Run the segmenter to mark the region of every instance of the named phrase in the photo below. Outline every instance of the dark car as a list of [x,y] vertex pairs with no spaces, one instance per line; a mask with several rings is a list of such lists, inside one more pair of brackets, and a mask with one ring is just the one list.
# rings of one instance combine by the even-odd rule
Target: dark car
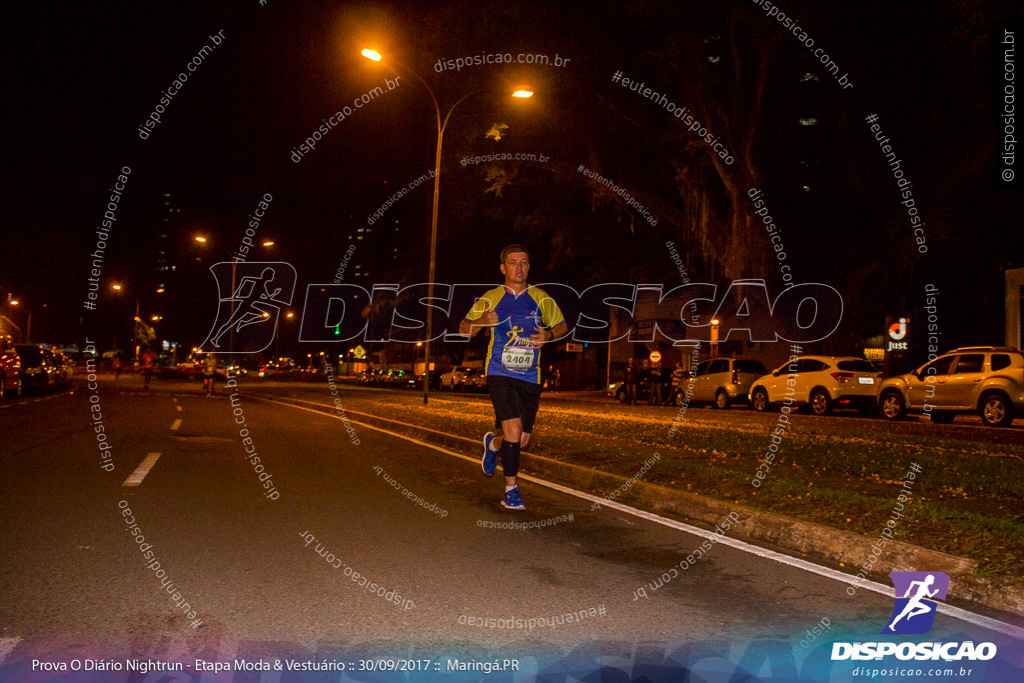
[[22,391],[21,366],[20,358],[9,336],[0,334],[0,400],[6,397],[18,398]]
[[43,394],[48,393],[54,389],[58,373],[49,356],[41,346],[32,344],[19,344],[15,346],[21,362],[21,374],[22,390],[26,393],[34,393]]
[[[650,397],[652,376],[656,371],[660,373],[662,390],[661,404],[672,402],[674,395],[671,377],[671,371],[667,369],[656,370],[652,368],[640,371],[637,376],[636,402],[648,401]],[[610,384],[606,392],[622,403],[626,403],[626,388],[624,382],[620,381]]]
[[71,382],[72,369],[68,359],[63,352],[58,349],[52,348],[44,348],[43,352],[51,369],[51,385],[54,390],[67,387]]
[[290,378],[293,372],[297,370],[297,365],[293,359],[284,357],[280,357],[269,361],[261,366],[258,373],[258,377],[281,380],[286,380]]
[[[401,384],[402,388],[418,389],[422,389],[425,373],[420,373],[418,376],[411,373],[406,373]],[[441,372],[438,370],[432,370],[430,373],[430,389],[440,389],[440,380]]]

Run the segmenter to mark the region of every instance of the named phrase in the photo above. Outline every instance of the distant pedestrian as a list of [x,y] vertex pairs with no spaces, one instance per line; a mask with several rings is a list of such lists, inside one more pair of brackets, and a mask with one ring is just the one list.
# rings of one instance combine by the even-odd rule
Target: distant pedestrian
[[679,394],[681,394],[685,391],[684,387],[688,376],[688,372],[681,362],[677,362],[671,376],[671,386],[669,390],[669,397],[673,399]]
[[654,365],[649,374],[649,386],[650,390],[649,399],[649,404],[654,406],[661,405],[663,401],[663,395],[664,380],[663,371],[660,363]]
[[559,385],[560,374],[558,369],[552,364],[547,369],[545,386],[553,393],[557,393]]
[[144,388],[148,390],[156,359],[155,355],[150,348],[147,347],[140,358],[142,371],[144,379]]
[[206,356],[203,362],[204,388],[204,393],[211,396],[215,393],[214,389],[216,373],[216,365],[217,361],[214,353],[210,352]]
[[121,372],[122,368],[121,361],[119,356],[115,356],[113,362],[113,367],[115,374],[115,380],[119,379]]
[[636,402],[637,392],[637,382],[638,380],[637,371],[634,364],[634,358],[629,358],[627,365],[624,385],[626,389],[626,404],[630,405]]

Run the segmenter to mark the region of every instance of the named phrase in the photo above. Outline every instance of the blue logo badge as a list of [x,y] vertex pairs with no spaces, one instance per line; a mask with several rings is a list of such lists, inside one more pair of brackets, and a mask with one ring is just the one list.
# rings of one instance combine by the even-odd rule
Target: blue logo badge
[[895,604],[889,624],[880,633],[888,634],[916,635],[925,633],[932,628],[937,608],[937,602],[931,598],[944,601],[949,585],[949,578],[945,573],[936,571],[924,572],[891,572],[890,577],[895,589]]

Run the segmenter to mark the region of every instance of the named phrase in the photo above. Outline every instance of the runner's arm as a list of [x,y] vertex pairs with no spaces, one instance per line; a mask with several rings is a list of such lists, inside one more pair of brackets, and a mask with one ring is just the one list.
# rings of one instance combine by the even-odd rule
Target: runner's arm
[[499,323],[497,314],[492,311],[488,311],[479,318],[474,320],[464,319],[460,322],[459,333],[464,336],[473,337],[485,327],[493,327]]

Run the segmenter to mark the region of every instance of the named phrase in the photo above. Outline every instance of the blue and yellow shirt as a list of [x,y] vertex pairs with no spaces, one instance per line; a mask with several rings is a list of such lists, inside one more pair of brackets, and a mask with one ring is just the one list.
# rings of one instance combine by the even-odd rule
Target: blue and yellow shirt
[[540,350],[533,347],[528,338],[540,327],[551,328],[563,322],[564,317],[556,302],[541,289],[530,286],[518,297],[503,285],[488,291],[475,302],[465,319],[471,322],[477,320],[489,311],[494,311],[500,320],[499,324],[491,328],[491,337],[487,352],[486,375],[504,376],[540,384]]

